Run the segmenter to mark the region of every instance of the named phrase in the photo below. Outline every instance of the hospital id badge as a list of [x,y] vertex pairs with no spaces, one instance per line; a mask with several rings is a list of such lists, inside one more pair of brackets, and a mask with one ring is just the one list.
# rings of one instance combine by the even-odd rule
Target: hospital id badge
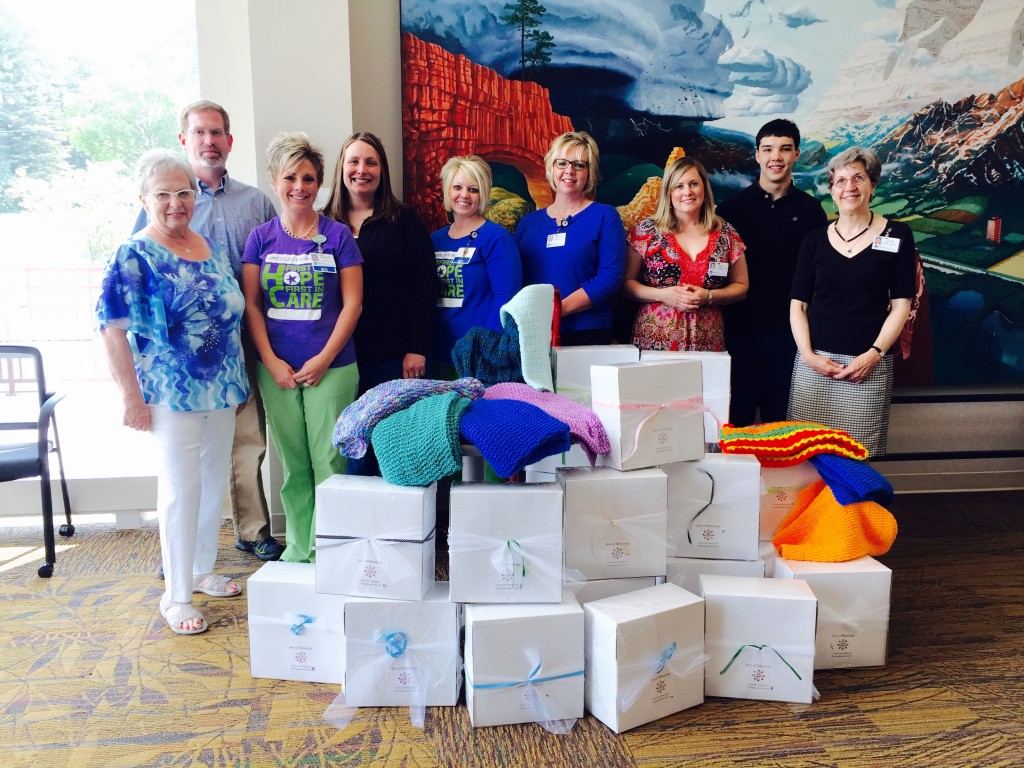
[[874,238],[872,246],[872,249],[894,253],[898,252],[900,244],[900,238],[888,237],[879,235]]
[[728,277],[729,266],[728,262],[720,261],[714,261],[709,264],[708,274],[713,277]]
[[566,244],[566,232],[558,232],[547,236],[546,246],[547,248],[562,247]]
[[317,272],[336,273],[336,266],[333,254],[320,252],[312,254],[313,258],[313,270]]

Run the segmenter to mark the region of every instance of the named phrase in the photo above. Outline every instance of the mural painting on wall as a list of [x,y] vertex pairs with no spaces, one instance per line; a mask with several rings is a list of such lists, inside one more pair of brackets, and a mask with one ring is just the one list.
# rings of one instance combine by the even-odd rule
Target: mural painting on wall
[[824,166],[830,157],[853,145],[874,147],[885,165],[872,210],[909,223],[922,258],[928,293],[914,333],[915,351],[896,383],[974,384],[1024,382],[1024,7],[1019,0],[832,0],[796,5],[769,0],[652,0],[646,4],[593,0],[477,0],[402,0],[403,112],[406,196],[433,230],[446,224],[438,171],[448,156],[476,153],[493,165],[496,183],[488,216],[512,229],[523,214],[552,200],[542,162],[550,140],[566,130],[587,130],[602,149],[599,201],[618,206],[627,227],[648,210],[672,153],[698,157],[710,171],[717,201],[754,181],[753,137],[760,125],[777,116],[796,121],[803,133],[795,183],[818,197],[831,217],[836,213],[825,184]]

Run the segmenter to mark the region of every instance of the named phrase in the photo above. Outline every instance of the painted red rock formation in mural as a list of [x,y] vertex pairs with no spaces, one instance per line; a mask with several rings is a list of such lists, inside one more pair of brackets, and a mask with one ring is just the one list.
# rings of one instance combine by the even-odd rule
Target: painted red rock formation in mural
[[544,175],[543,158],[553,138],[573,128],[569,118],[552,112],[548,91],[535,83],[509,80],[461,55],[455,55],[434,44],[427,43],[406,32],[402,36],[403,74],[403,140],[405,160],[404,197],[419,213],[431,232],[446,223],[440,186],[440,170],[446,160],[455,155],[476,154],[487,160],[512,165],[524,174],[532,198],[538,206],[546,205],[553,199]]

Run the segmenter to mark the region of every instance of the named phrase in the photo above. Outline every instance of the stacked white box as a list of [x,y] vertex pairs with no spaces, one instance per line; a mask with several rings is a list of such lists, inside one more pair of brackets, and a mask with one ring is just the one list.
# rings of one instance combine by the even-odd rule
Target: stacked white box
[[390,484],[382,478],[335,475],[321,483],[316,490],[316,588],[318,592],[419,601],[434,584],[435,560],[436,487],[406,487]]
[[599,457],[600,464],[622,470],[633,470],[676,462],[703,459],[705,446],[703,424],[701,367],[697,360],[651,364],[636,363],[591,366],[593,409],[605,427],[611,447],[610,455]]
[[757,560],[760,493],[760,466],[755,457],[745,455],[709,454],[700,461],[670,464],[662,467],[668,478],[668,549],[672,556],[716,559]]
[[746,561],[705,559],[698,558],[667,557],[666,580],[697,595],[700,591],[700,576],[705,575],[723,575],[765,578],[765,564],[762,560]]
[[585,704],[587,710],[617,734],[704,702],[704,605],[702,599],[672,584],[662,585],[590,602],[585,605],[585,649],[586,659]]
[[571,587],[578,602],[582,605],[592,601],[620,595],[657,585],[657,577],[629,577],[625,578],[596,579],[586,581]]
[[564,491],[565,529],[565,566],[580,571],[587,580],[636,576],[663,576],[665,571],[666,543],[666,477],[661,469],[655,468],[621,472],[605,467],[560,469],[556,475]]
[[582,718],[584,705],[584,616],[582,608],[570,592],[566,591],[560,603],[542,604],[467,605],[465,609],[465,646],[466,700],[473,727]]
[[449,601],[448,584],[436,582],[422,601],[404,601],[351,598],[345,603],[344,624],[346,647],[345,699],[347,706],[453,706],[457,704],[461,683],[461,657],[460,650],[461,606]]
[[816,637],[815,669],[872,666],[885,666],[886,658],[891,590],[891,570],[873,558],[866,556],[852,561],[832,563],[807,562],[777,558],[775,565],[775,579],[801,579],[809,585],[818,601],[818,617]]
[[645,350],[640,353],[641,363],[680,360],[696,360],[702,363],[702,382],[704,406],[709,409],[704,415],[705,443],[718,443],[720,434],[720,427],[729,422],[731,359],[728,352],[687,351],[665,351]]
[[705,694],[711,696],[804,703],[812,701],[817,601],[805,582],[730,576],[703,575],[700,581],[705,604],[705,650],[710,658],[706,665]]
[[820,478],[819,474],[811,462],[805,461],[789,467],[761,467],[761,490],[759,520],[759,538],[763,541],[771,541],[781,523],[793,509],[800,491]]
[[[553,376],[556,393],[588,408],[592,408],[590,368],[593,364],[637,363],[641,357],[638,348],[629,344],[552,347]],[[528,467],[532,471],[554,472],[558,468],[591,466],[587,455],[579,445],[573,445],[568,452],[552,455]]]
[[468,603],[556,603],[562,600],[563,506],[562,488],[556,482],[521,485],[457,484],[452,485],[450,500],[449,545],[449,576],[452,601]]
[[305,563],[269,562],[259,568],[247,581],[251,677],[340,684],[344,680],[345,662],[345,642],[343,626],[344,597],[316,593],[314,585],[314,565]]

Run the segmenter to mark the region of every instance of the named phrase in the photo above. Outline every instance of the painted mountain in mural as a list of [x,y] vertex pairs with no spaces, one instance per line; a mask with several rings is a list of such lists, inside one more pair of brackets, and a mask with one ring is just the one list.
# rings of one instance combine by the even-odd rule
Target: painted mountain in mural
[[938,101],[919,110],[899,128],[888,135],[876,148],[882,157],[894,165],[888,176],[894,184],[904,180],[909,187],[929,183],[946,193],[976,190],[992,186],[1024,186],[1024,78],[997,93],[968,97],[953,103]]

